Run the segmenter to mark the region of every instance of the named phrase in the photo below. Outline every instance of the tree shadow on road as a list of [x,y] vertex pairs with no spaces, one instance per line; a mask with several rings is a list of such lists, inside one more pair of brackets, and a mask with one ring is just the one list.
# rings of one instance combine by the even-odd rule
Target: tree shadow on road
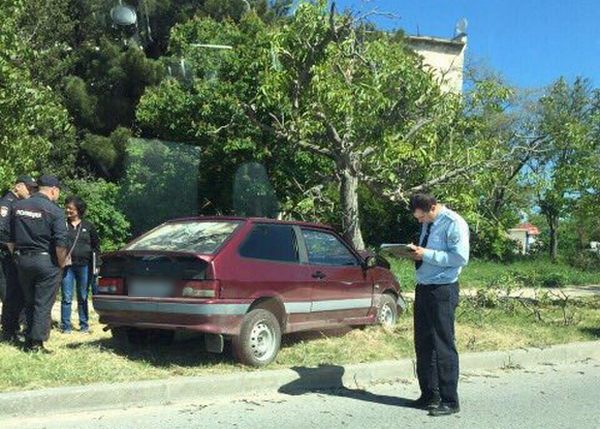
[[297,372],[300,378],[282,386],[278,390],[279,393],[296,396],[308,393],[318,393],[326,395],[349,398],[364,401],[385,405],[410,408],[414,408],[414,401],[410,399],[397,396],[380,395],[372,393],[363,389],[351,389],[344,386],[343,377],[345,371],[344,367],[335,365],[320,365],[316,368],[300,367],[292,367],[291,369]]

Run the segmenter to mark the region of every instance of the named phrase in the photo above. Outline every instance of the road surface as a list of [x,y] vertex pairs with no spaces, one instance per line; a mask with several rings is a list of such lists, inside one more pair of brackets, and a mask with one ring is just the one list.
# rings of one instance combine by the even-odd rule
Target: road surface
[[406,407],[407,400],[418,397],[418,387],[414,380],[369,386],[363,390],[352,385],[343,390],[298,392],[284,386],[277,393],[229,398],[222,398],[194,403],[138,408],[86,412],[37,418],[23,417],[0,421],[2,429],[143,429],[168,428],[172,429],[205,428],[393,428],[540,428],[551,429],[600,428],[600,361],[588,360],[574,364],[516,368],[462,375],[460,386],[462,412],[456,415],[434,418],[427,416],[426,412]]

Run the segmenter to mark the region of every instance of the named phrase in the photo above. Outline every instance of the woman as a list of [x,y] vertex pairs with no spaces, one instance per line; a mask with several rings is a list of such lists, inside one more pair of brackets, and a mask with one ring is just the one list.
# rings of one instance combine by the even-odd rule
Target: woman
[[91,266],[93,262],[94,254],[99,255],[99,239],[94,225],[83,218],[86,210],[86,203],[79,196],[71,196],[66,199],[65,204],[69,237],[70,241],[68,263],[64,270],[61,291],[62,298],[61,305],[61,330],[65,333],[71,333],[71,306],[74,288],[77,294],[79,321],[81,332],[89,332],[88,317],[88,291]]

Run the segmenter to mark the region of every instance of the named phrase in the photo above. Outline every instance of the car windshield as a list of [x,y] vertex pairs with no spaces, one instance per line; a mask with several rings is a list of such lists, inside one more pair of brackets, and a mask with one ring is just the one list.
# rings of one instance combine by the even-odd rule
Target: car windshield
[[200,222],[191,222],[171,223],[165,224],[148,233],[140,239],[126,247],[125,250],[156,250],[189,252],[205,254],[210,254],[215,253],[218,249],[233,232],[240,223],[233,221],[202,221]]

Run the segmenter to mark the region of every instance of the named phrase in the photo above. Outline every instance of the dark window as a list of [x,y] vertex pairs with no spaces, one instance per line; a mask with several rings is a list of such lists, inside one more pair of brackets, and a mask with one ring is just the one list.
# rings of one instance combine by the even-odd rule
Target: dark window
[[308,259],[310,264],[321,265],[350,266],[358,265],[358,260],[339,238],[330,233],[314,230],[303,229],[302,231],[308,254]]
[[273,225],[264,224],[260,225],[255,225],[245,241],[240,248],[240,255],[246,257],[267,260],[287,262],[298,262],[298,254],[296,240],[293,228],[287,225]]

